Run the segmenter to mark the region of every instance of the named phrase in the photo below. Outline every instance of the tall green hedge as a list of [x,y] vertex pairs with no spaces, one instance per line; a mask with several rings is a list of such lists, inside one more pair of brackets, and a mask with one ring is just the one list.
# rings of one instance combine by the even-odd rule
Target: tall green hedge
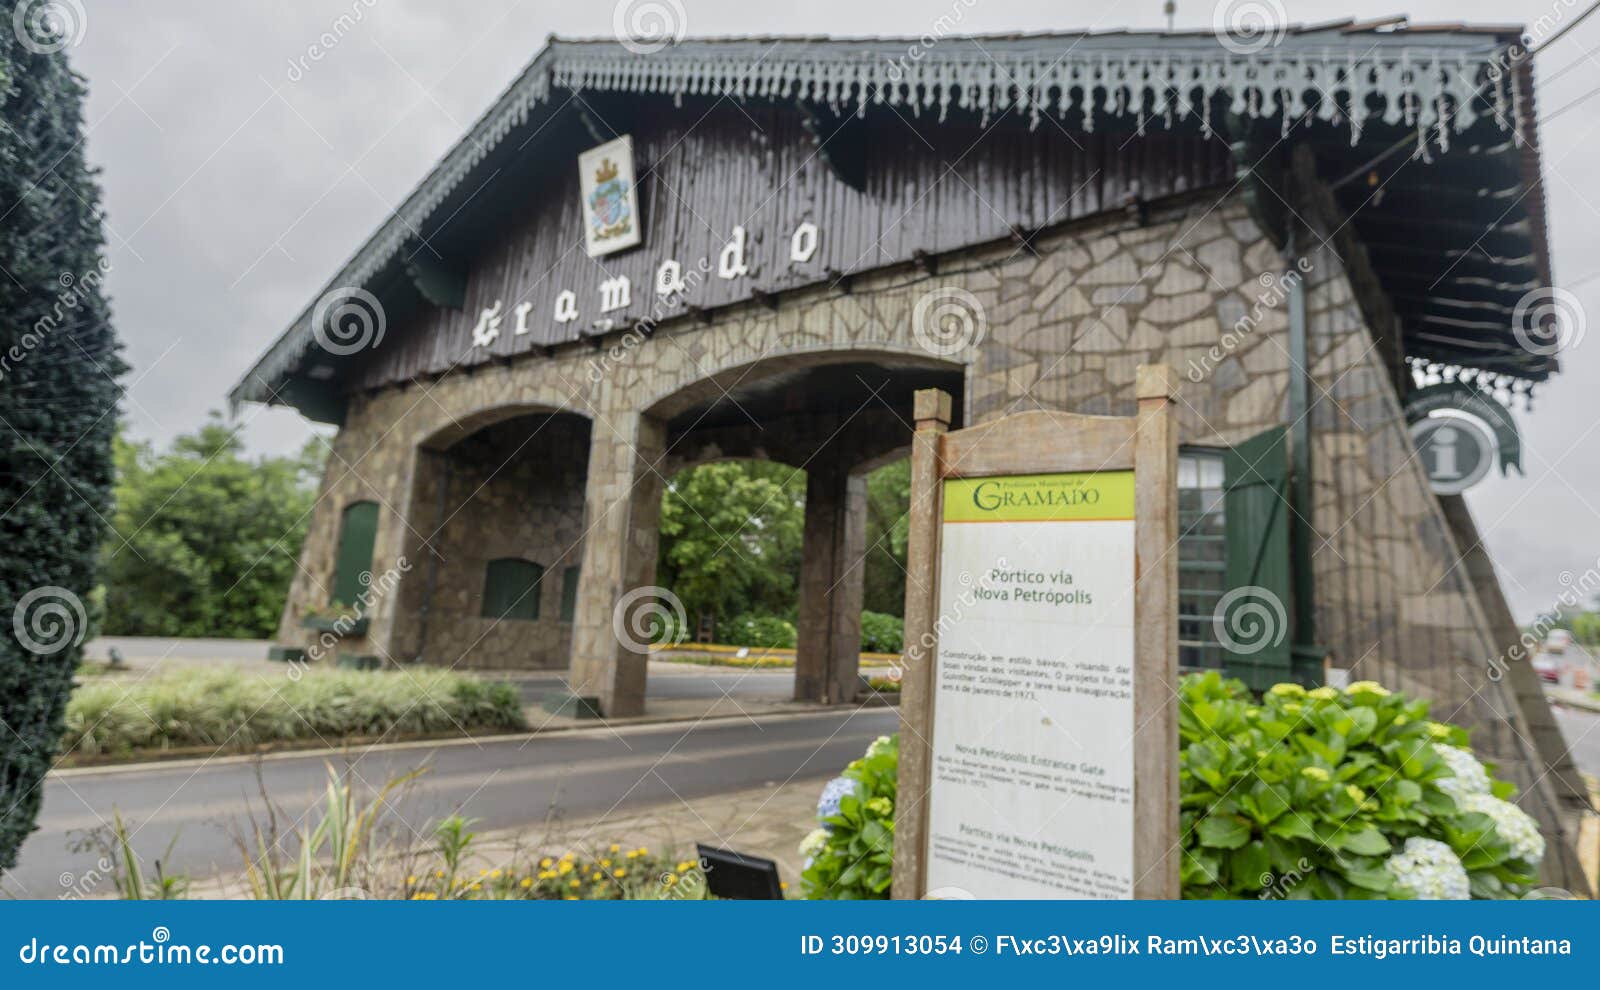
[[22,841],[34,827],[42,782],[61,734],[63,713],[86,626],[112,484],[111,445],[119,390],[116,379],[124,372],[102,288],[106,276],[98,189],[83,154],[83,81],[68,68],[65,51],[48,44],[23,45],[13,29],[18,2],[0,0],[0,270],[0,486],[0,723],[0,872],[13,866]]

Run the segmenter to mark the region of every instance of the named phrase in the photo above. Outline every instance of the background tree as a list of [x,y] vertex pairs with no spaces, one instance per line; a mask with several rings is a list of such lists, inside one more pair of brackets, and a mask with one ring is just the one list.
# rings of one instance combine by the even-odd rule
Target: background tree
[[903,616],[908,532],[908,513],[910,493],[909,472],[910,460],[906,458],[874,471],[868,478],[868,512],[866,526],[867,555],[864,588],[864,610],[898,617]]
[[795,617],[804,515],[805,475],[792,467],[768,462],[740,461],[707,464],[681,472],[669,482],[662,500],[658,580],[681,599],[692,629],[701,613],[708,610],[722,621],[741,615]]
[[83,158],[82,80],[71,72],[56,40],[36,18],[17,23],[15,0],[0,2],[0,166],[0,359],[0,668],[0,872],[13,867],[19,846],[34,826],[43,781],[60,735],[64,708],[88,629],[86,600],[96,584],[98,550],[110,501],[117,378],[124,372],[101,286],[105,273],[99,191]]
[[106,585],[106,633],[126,635],[269,638],[276,630],[307,527],[326,451],[322,440],[313,437],[298,456],[245,460],[240,439],[213,412],[211,421],[192,434],[177,437],[168,453],[157,453],[147,444],[116,438],[117,479],[113,537],[104,546]]

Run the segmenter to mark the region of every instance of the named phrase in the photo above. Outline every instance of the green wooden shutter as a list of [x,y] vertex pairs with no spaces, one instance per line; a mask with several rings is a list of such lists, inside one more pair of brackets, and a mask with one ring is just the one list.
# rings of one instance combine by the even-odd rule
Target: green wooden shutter
[[563,576],[560,621],[569,624],[575,620],[575,616],[578,593],[580,570],[579,566],[570,566],[564,569]]
[[365,501],[348,505],[343,512],[336,560],[333,601],[345,605],[354,605],[371,580],[363,581],[362,575],[371,573],[378,516],[377,502]]
[[1224,452],[1225,577],[1227,589],[1218,607],[1217,634],[1222,644],[1226,673],[1259,690],[1291,678],[1293,586],[1290,547],[1289,463],[1286,430],[1280,426],[1257,435]]
[[539,564],[517,558],[503,558],[490,561],[486,569],[483,599],[482,616],[487,618],[536,620],[539,616],[540,585],[544,570]]

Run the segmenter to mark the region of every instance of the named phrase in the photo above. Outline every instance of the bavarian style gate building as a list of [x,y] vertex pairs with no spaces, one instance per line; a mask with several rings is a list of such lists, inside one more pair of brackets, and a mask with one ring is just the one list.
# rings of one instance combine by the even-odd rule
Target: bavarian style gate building
[[[1181,662],[1222,668],[1257,685],[1342,671],[1433,699],[1436,713],[1474,726],[1474,744],[1516,778],[1558,849],[1583,793],[1527,664],[1498,662],[1519,635],[1463,500],[1433,492],[1408,434],[1404,402],[1425,381],[1468,380],[1489,394],[1527,393],[1557,369],[1555,357],[1514,324],[1520,302],[1551,285],[1531,72],[1516,31],[1384,22],[1292,29],[1254,52],[1209,35],[1118,33],[909,40],[733,39],[646,45],[553,39],[232,390],[233,401],[286,404],[339,430],[280,631],[281,643],[306,646],[330,608],[358,608],[359,621],[335,623],[340,650],[400,663],[567,669],[573,694],[615,717],[643,711],[647,658],[630,611],[652,594],[663,488],[678,470],[720,458],[768,458],[807,473],[796,698],[839,703],[857,692],[866,472],[907,451],[913,390],[936,385],[955,396],[956,427],[1030,409],[1131,415],[1136,366],[1163,361],[1181,373]],[[1217,604],[1246,586],[1282,609],[1279,634],[1248,645],[1215,633]]]

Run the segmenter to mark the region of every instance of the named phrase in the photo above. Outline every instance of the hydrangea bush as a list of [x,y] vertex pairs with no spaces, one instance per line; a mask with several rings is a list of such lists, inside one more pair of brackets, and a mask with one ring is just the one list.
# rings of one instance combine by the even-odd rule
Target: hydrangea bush
[[1213,672],[1186,678],[1180,691],[1182,883],[1185,898],[1276,896],[1325,899],[1520,896],[1534,880],[1544,845],[1531,818],[1506,800],[1512,785],[1495,781],[1467,749],[1464,729],[1428,720],[1428,703],[1392,693],[1372,681],[1353,683],[1343,690],[1279,684],[1257,701],[1241,683]]
[[[1180,689],[1182,888],[1184,898],[1405,899],[1514,898],[1533,884],[1545,844],[1534,819],[1505,799],[1514,793],[1470,753],[1464,728],[1429,720],[1427,703],[1390,692],[1374,682],[1356,682],[1343,689],[1280,684],[1256,699],[1241,682],[1210,673],[1186,677]],[[896,737],[882,737],[825,788],[818,806],[819,826],[802,840],[804,894],[811,898],[848,899],[883,898],[889,895],[898,748]]]
[[804,896],[811,899],[883,899],[890,893],[898,755],[897,736],[883,736],[874,741],[865,753],[825,786],[817,808],[819,827],[807,835],[799,847],[806,858],[801,880]]

